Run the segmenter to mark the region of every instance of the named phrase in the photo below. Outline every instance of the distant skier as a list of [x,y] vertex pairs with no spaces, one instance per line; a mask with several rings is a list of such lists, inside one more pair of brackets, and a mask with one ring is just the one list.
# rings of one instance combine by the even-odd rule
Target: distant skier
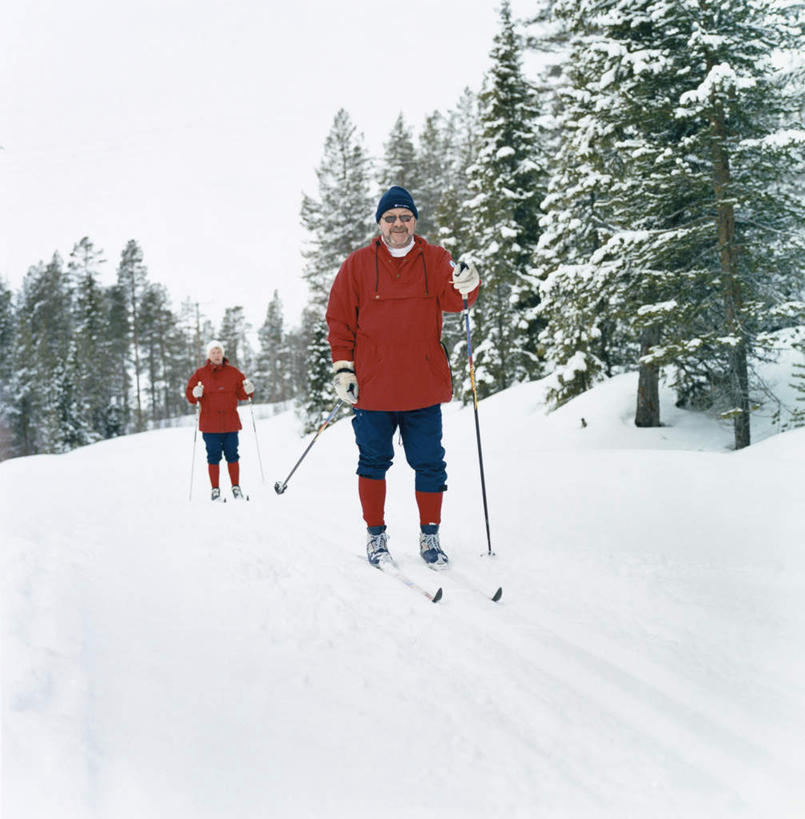
[[230,365],[224,355],[223,345],[218,341],[211,341],[207,347],[207,362],[190,377],[186,390],[187,400],[193,404],[200,402],[201,409],[199,424],[206,445],[209,476],[212,488],[211,497],[213,501],[221,500],[219,481],[219,466],[222,455],[226,458],[234,498],[240,499],[244,498],[239,481],[238,432],[242,427],[237,408],[239,400],[247,400],[254,391],[254,385],[236,368]]
[[389,556],[384,512],[386,489],[385,475],[393,460],[393,434],[399,428],[408,464],[415,470],[415,494],[420,520],[419,552],[426,562],[440,567],[449,561],[439,542],[442,500],[447,478],[442,441],[442,403],[452,399],[452,384],[447,354],[441,342],[442,312],[461,312],[466,297],[471,305],[477,299],[480,280],[474,265],[457,266],[444,248],[431,244],[415,233],[418,212],[410,192],[394,185],[381,197],[375,216],[380,235],[348,257],[342,265],[331,288],[326,316],[335,375],[334,384],[339,398],[354,405],[353,427],[359,451],[357,475],[359,495],[367,531],[367,557],[374,566]]

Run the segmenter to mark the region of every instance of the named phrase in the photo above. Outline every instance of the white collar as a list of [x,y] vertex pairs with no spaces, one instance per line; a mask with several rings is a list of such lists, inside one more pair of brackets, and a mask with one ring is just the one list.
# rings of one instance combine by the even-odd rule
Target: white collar
[[401,258],[407,255],[413,248],[415,244],[413,236],[409,244],[402,248],[392,248],[385,242],[385,238],[383,241],[386,247],[391,255],[396,258]]

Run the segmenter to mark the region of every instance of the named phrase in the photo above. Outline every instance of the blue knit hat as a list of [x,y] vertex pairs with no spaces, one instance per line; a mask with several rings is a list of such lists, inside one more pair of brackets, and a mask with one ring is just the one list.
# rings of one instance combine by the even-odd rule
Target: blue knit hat
[[387,211],[394,208],[405,208],[411,211],[416,219],[418,219],[418,212],[411,195],[407,190],[399,186],[392,186],[380,199],[376,212],[376,222],[380,222],[382,215]]

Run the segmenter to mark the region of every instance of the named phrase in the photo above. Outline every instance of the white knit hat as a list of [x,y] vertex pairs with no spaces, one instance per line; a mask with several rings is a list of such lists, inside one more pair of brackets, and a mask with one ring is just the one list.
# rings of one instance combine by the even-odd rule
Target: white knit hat
[[207,356],[208,359],[210,356],[210,352],[215,348],[220,348],[223,354],[224,352],[224,346],[219,340],[213,340],[208,343],[206,350]]

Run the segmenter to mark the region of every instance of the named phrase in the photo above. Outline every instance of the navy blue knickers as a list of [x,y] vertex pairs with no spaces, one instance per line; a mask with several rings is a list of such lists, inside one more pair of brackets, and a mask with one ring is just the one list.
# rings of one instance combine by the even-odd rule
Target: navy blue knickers
[[203,433],[203,437],[207,452],[207,460],[208,464],[219,464],[222,454],[228,463],[236,462],[239,460],[238,449],[238,431],[223,433]]
[[386,411],[356,410],[352,422],[359,453],[358,476],[379,480],[383,479],[392,462],[394,454],[393,439],[395,431],[399,428],[407,461],[415,471],[415,490],[422,492],[446,492],[447,473],[442,444],[442,422],[441,405],[437,405],[415,410],[394,412]]

